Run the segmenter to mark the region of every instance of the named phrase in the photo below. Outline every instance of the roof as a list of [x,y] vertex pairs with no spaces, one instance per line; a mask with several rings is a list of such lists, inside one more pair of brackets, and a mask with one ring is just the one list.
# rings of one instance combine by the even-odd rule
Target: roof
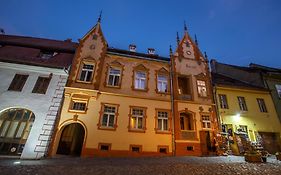
[[281,73],[281,69],[279,68],[274,68],[261,65],[253,63],[250,63],[249,66],[250,68],[255,69],[256,69],[267,72],[272,72]]
[[[30,37],[21,36],[5,35],[0,35],[0,61],[15,63],[31,65],[47,67],[60,68],[69,67],[71,64],[74,56],[75,50],[78,44],[70,41],[63,41],[47,39]],[[52,57],[48,59],[41,58],[39,54],[43,51],[54,52],[58,53]]]
[[254,85],[247,82],[241,81],[224,75],[217,73],[212,72],[212,81],[214,85],[219,86],[223,86],[239,88],[244,88],[249,89],[258,90],[269,91],[266,88]]

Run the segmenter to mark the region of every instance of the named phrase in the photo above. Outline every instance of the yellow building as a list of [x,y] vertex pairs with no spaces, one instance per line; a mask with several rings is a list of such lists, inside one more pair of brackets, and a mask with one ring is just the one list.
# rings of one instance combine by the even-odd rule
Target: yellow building
[[[207,61],[202,55],[198,48],[188,35],[186,31],[183,39],[179,44],[175,54],[171,54],[174,61],[172,69],[170,65],[170,59],[156,55],[154,49],[148,49],[148,54],[136,53],[136,45],[130,45],[129,51],[109,48],[101,30],[100,20],[96,25],[81,39],[74,58],[64,95],[64,101],[50,152],[51,156],[58,154],[89,156],[136,156],[171,155],[175,153],[179,155],[197,155],[208,154],[212,149],[216,118],[214,114],[209,70]],[[172,75],[175,84],[171,82]],[[186,65],[190,66],[187,70]]]
[[[255,72],[248,71],[247,68],[243,68],[235,66],[229,67],[232,65],[226,65],[213,61],[213,67],[217,68],[212,75],[213,81],[215,85],[214,89],[217,101],[217,104],[220,121],[222,125],[222,131],[228,133],[231,148],[234,154],[242,153],[246,149],[242,137],[244,137],[254,144],[260,144],[266,150],[271,153],[274,153],[280,150],[280,138],[281,126],[269,91],[262,86],[258,86],[259,82],[259,74],[255,74]],[[255,81],[249,80],[247,83],[238,79],[235,79],[240,73],[242,77],[251,74],[250,78],[255,79]],[[235,68],[236,75],[229,77],[231,70]]]

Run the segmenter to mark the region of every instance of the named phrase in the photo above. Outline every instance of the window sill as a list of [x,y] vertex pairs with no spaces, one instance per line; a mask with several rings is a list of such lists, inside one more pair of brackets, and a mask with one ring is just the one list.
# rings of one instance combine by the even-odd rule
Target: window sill
[[148,88],[144,89],[140,89],[132,88],[134,91],[147,92],[148,92],[149,89]]
[[156,91],[157,94],[166,95],[170,95],[170,91],[166,92],[162,92],[157,90]]
[[93,82],[91,81],[86,81],[76,80],[76,82],[81,83],[87,84],[91,84]]
[[171,131],[167,131],[157,130],[154,132],[157,134],[171,134]]
[[105,87],[109,88],[113,88],[120,89],[122,87],[120,85],[118,86],[105,85]]
[[143,129],[131,129],[131,128],[127,131],[131,132],[144,133],[145,133],[145,130]]
[[84,110],[74,110],[70,109],[71,110],[67,110],[69,111],[67,112],[74,113],[86,114],[86,111]]
[[98,126],[98,129],[101,130],[115,131],[116,131],[116,128],[118,127],[110,127],[102,126]]

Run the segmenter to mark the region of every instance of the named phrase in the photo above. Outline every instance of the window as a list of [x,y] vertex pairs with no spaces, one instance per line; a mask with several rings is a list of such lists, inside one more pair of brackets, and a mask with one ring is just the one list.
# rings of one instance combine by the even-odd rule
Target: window
[[28,77],[28,75],[15,74],[15,75],[8,89],[8,90],[15,91],[21,91]]
[[130,145],[130,149],[132,153],[133,152],[138,153],[142,151],[142,146],[140,145]]
[[168,131],[169,129],[168,122],[169,124],[168,116],[168,112],[166,111],[157,111],[157,130],[160,131]]
[[247,106],[245,100],[245,98],[240,96],[236,97],[238,98],[238,102],[240,109],[240,110],[245,111],[247,111]]
[[206,82],[201,80],[197,80],[197,83],[198,93],[200,97],[207,97],[207,93]]
[[85,111],[86,109],[86,102],[82,102],[74,101],[72,106],[72,110]]
[[129,125],[129,131],[139,131],[144,132],[144,131],[146,128],[145,129],[146,112],[146,108],[142,107],[131,107],[130,112],[129,118],[130,116]]
[[79,80],[82,81],[86,82],[90,82],[92,79],[93,78],[94,66],[93,64],[89,64],[83,63],[83,65],[81,69],[80,74]]
[[168,91],[168,76],[166,75],[162,75],[158,74],[157,79],[157,86],[158,92],[165,93],[169,92]]
[[104,127],[112,127],[112,128],[114,127],[115,119],[116,107],[114,106],[103,105],[105,106],[103,107],[104,109],[103,113],[101,126]]
[[219,94],[220,107],[223,109],[228,109],[228,104],[226,95],[222,94]]
[[99,143],[99,150],[104,151],[109,151],[111,148],[111,144],[107,143]]
[[264,99],[258,98],[257,97],[257,101],[260,109],[260,112],[267,112],[267,110]]
[[37,81],[33,89],[32,93],[34,93],[45,94],[46,92],[51,79],[51,75],[50,77],[38,77]]
[[135,83],[134,88],[136,89],[145,90],[147,86],[147,81],[146,83],[147,78],[146,76],[146,72],[138,71],[136,71],[135,74]]
[[206,129],[210,129],[211,128],[211,124],[210,117],[209,115],[203,115],[201,116],[202,120],[202,128]]
[[119,87],[120,85],[121,70],[116,68],[110,67],[109,72],[107,84],[109,86]]
[[277,91],[277,93],[280,99],[281,97],[281,85],[276,84],[275,86]]
[[39,57],[43,59],[48,59],[52,57],[57,54],[57,53],[50,51],[41,51]]
[[193,118],[191,114],[183,113],[181,113],[180,116],[180,124],[181,130],[194,130]]
[[188,151],[194,151],[194,147],[192,146],[187,146],[186,149]]
[[167,148],[159,148],[159,153],[162,153],[167,154]]
[[178,77],[178,87],[179,85],[178,93],[181,95],[191,95],[190,83],[189,78],[185,77]]
[[117,121],[118,111],[119,105],[115,104],[108,104],[102,103],[101,109],[99,122],[98,127],[99,129],[114,130],[117,128]]

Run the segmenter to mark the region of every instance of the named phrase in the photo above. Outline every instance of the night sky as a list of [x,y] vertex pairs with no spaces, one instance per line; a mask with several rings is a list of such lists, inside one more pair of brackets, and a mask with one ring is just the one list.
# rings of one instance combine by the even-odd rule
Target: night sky
[[155,48],[157,53],[162,56],[168,56],[170,43],[175,50],[176,42],[176,34],[177,30],[182,38],[184,19],[187,23],[189,32],[192,37],[197,34],[201,51],[207,51],[209,58],[214,58],[221,62],[238,65],[247,66],[250,62],[281,68],[281,1],[277,0],[137,0],[91,0],[85,1],[81,0],[44,0],[2,0],[0,4],[0,28],[3,28],[7,34],[29,36],[63,40],[71,38],[75,41],[84,36],[96,22],[101,9],[103,11],[102,18],[102,26],[103,32],[110,47],[124,49],[128,49],[128,45],[132,43],[137,44],[137,52],[146,52],[146,49],[150,47]]

